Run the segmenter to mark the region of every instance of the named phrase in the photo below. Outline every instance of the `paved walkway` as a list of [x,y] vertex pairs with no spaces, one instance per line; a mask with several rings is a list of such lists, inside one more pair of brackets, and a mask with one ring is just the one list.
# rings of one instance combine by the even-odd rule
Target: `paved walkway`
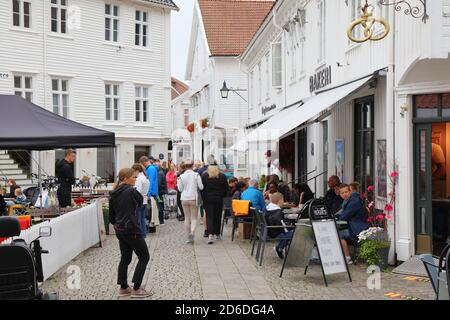
[[[185,243],[186,238],[183,229],[183,223],[171,219],[163,226],[158,227],[157,232],[147,237],[151,257],[144,280],[143,286],[154,293],[151,299],[197,300],[208,299],[220,300],[233,299],[242,300],[306,299],[393,299],[385,294],[393,293],[398,296],[409,296],[421,299],[434,299],[430,283],[404,280],[404,276],[387,273],[381,275],[381,290],[368,290],[366,284],[368,276],[363,265],[351,266],[353,282],[349,283],[345,275],[336,275],[329,278],[329,287],[324,287],[320,266],[311,266],[306,277],[301,268],[287,268],[282,279],[278,278],[282,262],[272,250],[273,244],[267,244],[263,267],[259,267],[250,253],[251,247],[248,240],[230,241],[231,227],[225,226],[224,239],[209,246],[203,236],[203,226],[198,226],[195,245]],[[116,236],[109,236],[103,248],[91,248],[72,261],[44,283],[42,288],[46,291],[57,291],[62,299],[117,299],[117,267],[120,257]],[[81,288],[77,290],[70,290],[66,283],[69,276],[66,271],[70,265],[77,265],[81,271]],[[129,271],[130,280],[137,261],[134,256]]]

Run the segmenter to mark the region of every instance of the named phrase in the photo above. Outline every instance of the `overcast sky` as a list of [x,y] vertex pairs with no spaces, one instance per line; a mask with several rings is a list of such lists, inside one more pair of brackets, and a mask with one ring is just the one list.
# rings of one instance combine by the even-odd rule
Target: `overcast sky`
[[180,9],[178,12],[172,11],[171,24],[171,58],[172,76],[184,81],[188,48],[190,39],[191,24],[193,15],[194,0],[175,0],[175,2]]

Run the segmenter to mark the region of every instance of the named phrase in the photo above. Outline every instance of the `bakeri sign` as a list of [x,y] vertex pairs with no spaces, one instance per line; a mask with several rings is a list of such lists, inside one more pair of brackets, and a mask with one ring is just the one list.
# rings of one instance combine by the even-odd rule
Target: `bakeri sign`
[[323,88],[331,84],[331,66],[329,66],[325,68],[320,70],[314,75],[310,77],[310,92],[314,92]]

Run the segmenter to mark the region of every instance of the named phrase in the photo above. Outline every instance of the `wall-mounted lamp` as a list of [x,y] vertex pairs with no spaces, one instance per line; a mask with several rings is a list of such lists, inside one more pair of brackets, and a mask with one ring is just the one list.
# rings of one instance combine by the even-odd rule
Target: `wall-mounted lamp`
[[408,105],[405,104],[401,106],[400,109],[400,114],[403,119],[405,117],[405,113],[407,112],[409,108]]

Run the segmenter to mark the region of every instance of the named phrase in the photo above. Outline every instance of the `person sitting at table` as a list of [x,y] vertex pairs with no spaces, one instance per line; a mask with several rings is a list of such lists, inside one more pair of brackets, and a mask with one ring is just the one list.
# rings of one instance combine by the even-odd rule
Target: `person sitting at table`
[[27,199],[26,197],[23,193],[21,189],[22,188],[18,188],[16,189],[15,190],[15,204],[20,205],[26,205],[27,201]]
[[358,193],[352,192],[349,185],[343,183],[340,187],[340,195],[344,200],[342,207],[342,211],[336,217],[340,220],[348,222],[348,229],[342,230],[339,231],[339,235],[345,256],[348,264],[352,264],[348,243],[348,241],[356,242],[359,234],[370,227],[369,223],[367,221],[367,212],[363,203]]
[[299,207],[301,205],[314,198],[314,195],[309,186],[305,183],[300,183],[302,184],[295,184],[294,187],[294,205],[295,207]]
[[14,179],[10,179],[8,180],[7,181],[7,185],[9,188],[9,194],[7,194],[7,197],[10,198],[15,198],[15,190],[21,187],[18,185]]
[[270,202],[270,194],[272,194],[278,192],[278,189],[276,185],[272,183],[268,185],[267,190],[264,194],[264,196],[265,200],[269,200]]
[[339,194],[339,189],[338,187],[341,183],[339,177],[334,175],[334,176],[329,177],[328,181],[328,185],[329,189],[326,194],[325,197],[325,201],[329,208],[329,209],[333,215],[334,214],[341,209],[342,204],[343,200]]
[[246,189],[247,188],[247,184],[245,182],[241,181],[237,183],[233,192],[231,196],[232,196],[232,200],[241,200],[242,194]]
[[[268,226],[286,226],[284,219],[284,214],[281,208],[284,203],[284,199],[282,193],[277,192],[270,195],[270,202],[266,208],[266,219]],[[281,260],[284,258],[284,250],[287,245],[292,238],[294,231],[293,229],[281,228],[277,228],[275,229],[268,229],[268,233],[269,237],[274,238],[281,238],[278,243],[274,249]]]
[[259,183],[256,179],[251,179],[249,182],[249,186],[242,194],[241,199],[244,200],[249,200],[252,204],[253,207],[258,210],[261,211],[265,209],[265,204],[264,197],[261,191],[258,189]]

